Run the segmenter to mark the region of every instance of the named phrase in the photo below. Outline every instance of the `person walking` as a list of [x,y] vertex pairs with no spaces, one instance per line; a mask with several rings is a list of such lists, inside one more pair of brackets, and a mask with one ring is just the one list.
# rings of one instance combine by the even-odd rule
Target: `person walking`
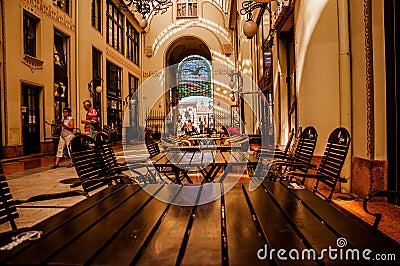
[[86,115],[86,119],[81,119],[81,123],[85,125],[84,127],[85,133],[86,135],[92,137],[93,139],[98,132],[99,123],[98,119],[98,115],[97,111],[93,108],[91,103],[88,99],[83,102],[83,108],[87,111]]
[[[71,116],[71,109],[67,107],[63,109],[63,116],[61,122],[57,125],[61,127],[61,132],[59,140],[57,152],[56,156],[56,160],[55,164],[50,167],[53,169],[59,167],[59,165],[60,161],[64,154],[63,152],[65,147],[67,147],[74,136],[73,132],[74,126],[74,121],[72,117]],[[72,167],[73,165],[72,157],[70,156],[70,163],[69,167]],[[68,150],[69,156],[70,152],[68,148]]]

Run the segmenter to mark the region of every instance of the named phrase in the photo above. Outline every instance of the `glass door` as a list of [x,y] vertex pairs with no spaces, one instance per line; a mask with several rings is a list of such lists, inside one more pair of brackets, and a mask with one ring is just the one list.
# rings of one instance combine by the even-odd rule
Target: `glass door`
[[39,88],[32,87],[27,85],[22,85],[22,109],[21,107],[22,114],[22,123],[23,145],[24,155],[36,153],[40,153],[40,135],[39,98]]

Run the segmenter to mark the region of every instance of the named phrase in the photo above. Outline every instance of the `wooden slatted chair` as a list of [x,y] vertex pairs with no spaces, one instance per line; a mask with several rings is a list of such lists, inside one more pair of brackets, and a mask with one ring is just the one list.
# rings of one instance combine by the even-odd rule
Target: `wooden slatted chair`
[[124,171],[130,170],[127,166],[126,162],[122,163],[119,163],[116,158],[116,156],[110,144],[110,140],[109,135],[103,132],[100,132],[96,135],[95,140],[95,144],[101,158],[110,175],[114,175],[121,174],[123,170]]
[[[11,227],[12,231],[3,233],[0,234],[0,239],[8,239],[8,235],[15,232],[18,228],[14,220],[19,217],[19,215],[17,210],[17,206],[25,203],[42,201],[54,199],[65,198],[79,196],[88,196],[87,192],[80,190],[75,190],[58,193],[36,195],[25,200],[14,200],[7,182],[1,163],[0,164],[0,224],[9,223]],[[18,231],[24,231],[28,229],[21,229]]]
[[[289,154],[290,147],[292,146],[292,141],[294,141],[294,129],[292,129],[289,135],[289,137],[286,145],[284,150],[278,149],[279,148],[274,149],[266,148],[268,149],[261,148],[257,149],[253,154],[257,159],[261,159],[266,158],[285,159]],[[297,135],[300,136],[300,135],[301,134]]]
[[311,162],[314,152],[318,136],[316,129],[312,126],[308,126],[303,130],[298,139],[295,147],[293,153],[289,153],[284,159],[273,160],[271,163],[270,171],[274,171],[272,175],[273,176],[273,180],[285,178],[285,173],[294,171],[297,172],[307,173],[310,167],[314,167]]
[[[183,170],[176,166],[171,166],[173,167],[156,167],[156,171],[160,174],[163,174],[166,178],[175,183],[176,183],[180,184],[181,182],[185,177],[185,175],[181,175],[181,174]],[[147,141],[146,144],[147,149],[149,153],[149,159],[151,160],[155,157],[162,153],[157,142],[153,141]]]
[[132,182],[132,179],[125,175],[116,174],[109,171],[107,167],[105,167],[95,143],[94,139],[85,135],[80,135],[73,138],[70,143],[70,148],[72,159],[74,163],[75,169],[80,179],[80,183],[73,184],[72,186],[82,185],[83,189],[87,192],[92,191],[101,187],[115,183],[128,183]]
[[[327,201],[331,201],[333,193],[338,182],[346,183],[348,181],[344,178],[340,177],[340,173],[344,164],[350,144],[350,134],[345,128],[339,127],[332,131],[328,139],[328,141],[322,160],[318,167],[308,164],[310,163],[298,167],[308,168],[316,170],[316,174],[310,174],[306,172],[300,173],[291,171],[286,173],[285,175],[299,179],[302,184],[304,184],[307,178],[313,178],[317,180],[314,187],[313,191],[325,197]],[[326,197],[318,191],[321,182],[330,188],[330,194]]]
[[375,217],[374,224],[373,222],[372,228],[376,230],[377,229],[382,218],[382,214],[380,213],[374,213],[369,210],[367,206],[367,205],[372,198],[377,197],[382,197],[389,198],[393,197],[399,199],[400,199],[400,191],[382,190],[378,190],[370,193],[368,195],[363,201],[363,208],[366,213]]
[[112,128],[111,127],[107,125],[103,125],[102,132],[103,132],[109,136],[109,140],[115,144],[113,145],[117,144],[117,131]]
[[[109,141],[109,137],[105,132],[101,132],[96,135],[95,140],[95,144],[101,160],[102,160],[102,164],[107,168],[108,174],[112,176],[117,175],[123,175],[129,178],[129,177],[121,172],[130,170],[129,171],[135,174],[135,180],[140,183],[157,183],[155,176],[149,172],[149,170],[146,166],[147,161],[141,161],[135,160],[134,162],[130,162],[128,167],[127,162],[119,163],[114,152],[112,147]],[[137,170],[141,168],[146,168],[146,173],[143,174]]]

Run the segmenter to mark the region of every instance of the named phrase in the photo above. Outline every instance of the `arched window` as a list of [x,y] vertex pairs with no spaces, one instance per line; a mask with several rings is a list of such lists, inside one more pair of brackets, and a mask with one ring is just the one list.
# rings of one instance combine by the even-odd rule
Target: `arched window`
[[212,96],[211,83],[211,78],[212,68],[210,62],[205,58],[201,56],[197,55],[192,55],[185,58],[179,63],[178,68],[178,98],[181,99],[190,96],[201,96],[210,97]]

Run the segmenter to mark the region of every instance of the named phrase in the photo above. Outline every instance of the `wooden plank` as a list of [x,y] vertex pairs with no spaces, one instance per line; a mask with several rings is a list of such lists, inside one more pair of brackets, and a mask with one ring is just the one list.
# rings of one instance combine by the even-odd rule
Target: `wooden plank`
[[[224,203],[224,214],[226,218],[226,224],[227,244],[229,265],[268,265],[268,262],[258,259],[257,254],[258,250],[264,247],[264,243],[252,219],[249,207],[246,200],[241,187],[237,185],[224,195],[223,199]],[[228,186],[224,184],[224,190]]]
[[[52,258],[48,263],[63,264],[70,264],[91,263],[91,258],[102,248],[107,247],[108,258],[113,260],[115,264],[130,263],[129,257],[134,255],[146,238],[146,236],[167,205],[160,201],[152,199],[146,192],[145,196],[141,196],[142,190],[135,197],[131,197],[110,212],[84,233],[63,249],[61,253]],[[125,233],[123,238],[127,238],[132,241],[126,245],[120,245],[116,248],[109,249],[107,246],[113,243],[111,239],[123,228]],[[136,221],[135,226],[140,225],[141,229],[133,228],[127,234],[124,228],[130,219]],[[132,238],[132,232],[136,235]],[[109,260],[103,263],[110,263]],[[117,250],[120,252],[116,255]],[[150,198],[150,203],[147,203]],[[124,256],[128,256],[128,259]],[[119,260],[120,263],[115,260]]]
[[[221,213],[221,199],[217,199],[206,204],[200,205],[196,208],[194,215],[194,221],[191,228],[189,239],[182,262],[183,265],[220,265],[222,264]],[[200,196],[203,197],[203,203],[207,199],[211,199],[210,195],[212,196],[221,195],[221,189],[219,184],[204,185]]]
[[[268,191],[272,197],[279,205],[281,209],[287,217],[293,224],[293,225],[302,237],[309,248],[311,248],[317,252],[317,256],[319,256],[321,251],[330,247],[336,248],[337,239],[340,237],[333,232],[318,219],[300,200],[295,197],[278,182],[264,182],[263,185]],[[330,260],[328,253],[325,253],[323,260],[325,263],[332,264],[340,264],[341,260]],[[343,247],[344,253],[349,247]]]
[[217,164],[226,164],[228,162],[224,156],[222,156],[222,152],[216,152],[215,154],[215,158],[214,163]]
[[200,166],[204,168],[205,167],[206,167],[212,163],[213,163],[215,157],[216,151],[211,151],[211,150],[209,151],[205,151],[201,152],[202,156],[201,158],[201,162]]
[[308,265],[313,265],[318,264],[314,261],[306,260],[291,260],[288,254],[289,250],[294,249],[300,251],[306,248],[301,238],[287,220],[287,219],[275,203],[261,186],[249,193],[248,187],[246,191],[251,203],[252,207],[259,222],[263,235],[267,238],[268,248],[269,251],[283,249],[287,252],[284,255],[289,260],[283,260],[278,257],[276,252],[274,253],[262,254],[267,256],[267,259],[271,259],[270,254],[273,254],[272,258],[277,265],[283,264]]
[[175,163],[174,161],[174,164],[180,167],[184,167],[192,165],[191,164],[192,159],[195,153],[193,152],[185,152],[180,159],[180,160]]
[[169,160],[166,155],[168,154],[165,153],[161,153],[151,158],[152,163],[155,164],[164,164],[164,163],[169,161]]
[[248,159],[247,161],[246,155],[245,157],[241,152],[236,152],[232,151],[231,154],[231,163],[240,164],[247,164]]
[[[152,237],[144,247],[138,259],[134,261],[135,265],[175,265],[178,257],[183,238],[185,237],[187,227],[194,207],[188,206],[171,205],[166,214],[163,218],[159,227]],[[184,191],[180,191],[177,197],[186,197],[180,193]]]
[[[134,197],[138,203],[137,206],[139,208],[141,204],[146,201],[149,197],[143,190],[138,190],[138,192],[134,193],[137,189],[136,185],[131,186],[128,186],[104,200],[97,202],[89,198],[88,200],[95,206],[81,213],[80,206],[71,208],[75,210],[80,214],[75,216],[66,223],[59,227],[54,231],[48,234],[40,225],[34,227],[34,230],[42,230],[45,234],[39,239],[28,249],[21,251],[16,258],[13,258],[6,262],[13,264],[25,263],[28,257],[31,264],[45,263],[50,258],[64,249],[84,232],[97,224],[99,221],[120,204],[121,204],[131,197]],[[82,246],[77,248],[75,256],[80,256],[82,251]]]
[[170,167],[171,162],[172,164],[177,165],[182,158],[186,153],[187,152],[182,152],[179,151],[175,152],[166,152],[166,157],[168,160],[166,164],[169,164]]
[[248,160],[250,164],[256,165],[257,164],[259,160],[252,154],[249,154],[248,156]]
[[310,191],[306,189],[302,190],[294,190],[287,188],[288,182],[282,182],[281,186],[288,190],[298,198],[319,217],[326,225],[331,227],[343,237],[344,237],[348,240],[349,244],[360,249],[368,248],[374,251],[383,253],[398,252],[400,249],[400,244],[378,231],[373,230],[363,223],[350,216],[346,213],[342,212],[337,209],[332,207],[329,203],[317,197]]
[[[140,256],[141,251],[145,242],[149,240],[157,229],[163,217],[168,212],[169,205],[166,203],[157,199],[153,199],[136,215],[124,225],[121,225],[121,231],[114,235],[114,237],[107,244],[103,246],[102,250],[94,259],[89,261],[90,264],[99,265],[123,265],[130,264],[134,261],[135,257]],[[179,186],[164,186],[159,193],[164,195],[156,195],[167,201],[172,201],[176,194],[180,188]]]

